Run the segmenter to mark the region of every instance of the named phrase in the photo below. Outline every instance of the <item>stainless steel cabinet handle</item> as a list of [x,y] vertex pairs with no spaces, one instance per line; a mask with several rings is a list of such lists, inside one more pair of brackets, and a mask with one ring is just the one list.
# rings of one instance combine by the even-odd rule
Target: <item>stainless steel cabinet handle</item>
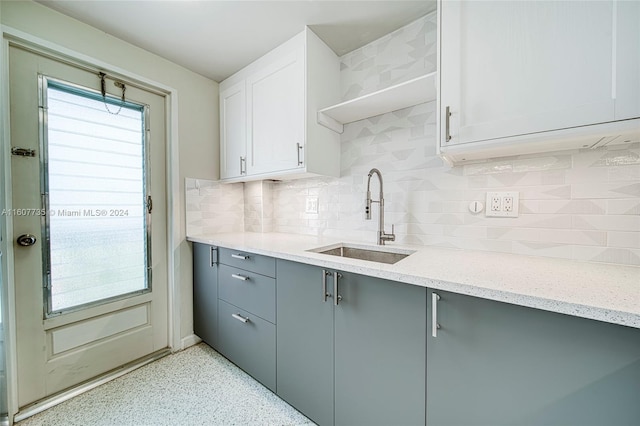
[[335,294],[334,302],[334,306],[338,306],[340,301],[342,300],[342,296],[339,293],[338,285],[339,277],[340,279],[343,275],[335,271],[334,276],[334,296]]
[[232,317],[235,319],[244,323],[250,322],[249,318],[247,317],[243,317],[239,314],[232,314]]
[[232,277],[239,280],[245,281],[249,280],[249,277],[237,274],[232,274]]
[[234,258],[243,260],[247,260],[249,257],[249,256],[238,254],[232,254],[231,257]]
[[240,174],[246,174],[246,158],[245,158],[242,156],[240,156]]
[[445,142],[449,142],[452,138],[450,134],[450,118],[451,114],[449,105],[447,106],[445,110]]
[[300,155],[301,151],[303,148],[302,144],[298,143],[296,143],[297,155],[297,162],[299,166],[303,164],[303,162],[301,159]]
[[327,276],[331,276],[332,274],[331,272],[323,269],[322,272],[322,284],[323,302],[327,302],[327,298],[331,297],[331,294],[327,292]]
[[437,337],[437,331],[440,327],[440,326],[437,321],[437,303],[440,299],[440,296],[436,293],[432,293],[432,337]]
[[[211,246],[210,249],[210,266],[213,267],[216,265],[217,265],[217,247]],[[215,252],[215,256],[214,254]]]

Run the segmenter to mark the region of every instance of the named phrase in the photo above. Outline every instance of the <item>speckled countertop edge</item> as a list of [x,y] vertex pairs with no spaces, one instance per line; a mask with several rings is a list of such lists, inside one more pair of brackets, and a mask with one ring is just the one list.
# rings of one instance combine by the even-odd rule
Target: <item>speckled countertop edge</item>
[[414,254],[392,265],[382,264],[354,259],[336,257],[309,251],[316,248],[342,242],[370,246],[374,245],[357,241],[292,234],[272,233],[222,233],[218,234],[188,236],[187,240],[299,262],[330,269],[335,269],[446,291],[622,325],[640,329],[640,267],[592,263],[509,254],[392,244],[387,247],[396,249],[413,250]]

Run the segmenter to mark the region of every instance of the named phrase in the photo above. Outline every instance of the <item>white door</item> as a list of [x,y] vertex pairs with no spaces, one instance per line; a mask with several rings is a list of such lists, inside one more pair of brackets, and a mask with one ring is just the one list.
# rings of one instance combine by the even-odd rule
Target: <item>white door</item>
[[614,1],[547,1],[442,1],[441,6],[441,114],[444,124],[447,107],[450,111],[449,130],[451,139],[445,143],[447,126],[443,124],[440,138],[442,146],[472,142],[613,121],[614,115],[613,35]]
[[220,132],[221,138],[220,143],[221,179],[237,178],[246,174],[246,129],[247,125],[246,116],[246,103],[245,82],[244,80],[220,91]]
[[303,164],[305,139],[305,102],[304,51],[301,47],[267,66],[247,79],[247,104],[248,138],[247,173],[251,175],[302,168]]
[[9,50],[11,149],[22,149],[12,156],[12,217],[14,235],[18,386],[18,403],[23,407],[168,346],[165,166],[165,98],[125,82],[125,102],[121,101],[122,85],[109,78],[104,79],[107,98],[101,95],[101,80],[99,74],[48,58],[12,45]]

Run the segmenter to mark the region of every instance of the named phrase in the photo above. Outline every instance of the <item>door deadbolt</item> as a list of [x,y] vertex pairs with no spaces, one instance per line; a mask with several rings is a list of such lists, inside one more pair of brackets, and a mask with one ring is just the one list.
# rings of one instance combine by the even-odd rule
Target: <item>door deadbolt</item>
[[18,237],[16,241],[17,241],[18,245],[23,246],[31,246],[35,244],[37,240],[35,236],[30,234],[23,234]]

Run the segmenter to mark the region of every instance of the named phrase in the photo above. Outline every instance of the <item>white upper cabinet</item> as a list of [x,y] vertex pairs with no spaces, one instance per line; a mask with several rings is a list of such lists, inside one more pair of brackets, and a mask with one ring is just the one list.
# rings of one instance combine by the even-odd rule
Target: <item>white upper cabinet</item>
[[617,18],[615,24],[616,30],[616,45],[615,56],[617,64],[615,69],[616,75],[616,84],[614,91],[616,98],[615,116],[616,120],[622,120],[640,117],[640,1],[619,1],[614,4],[617,10]]
[[309,28],[222,82],[220,86],[221,140],[221,179],[230,182],[264,179],[290,179],[318,175],[339,176],[340,164],[340,136],[316,123],[316,113],[318,109],[336,102],[340,98],[339,59]]
[[615,139],[620,143],[633,137],[633,127],[638,130],[638,122],[614,123],[620,120],[640,117],[640,68],[638,64],[640,31],[638,2],[594,1],[577,2],[543,1],[443,1],[439,3],[440,57],[439,137],[441,153],[453,163],[497,156],[594,146]]
[[221,139],[220,154],[221,163],[220,167],[221,179],[236,178],[242,176],[246,171],[246,99],[245,82],[241,81],[220,91],[220,129]]
[[249,175],[301,168],[303,164],[302,158],[305,141],[305,107],[304,50],[302,45],[294,51],[247,78],[248,160],[247,171]]

